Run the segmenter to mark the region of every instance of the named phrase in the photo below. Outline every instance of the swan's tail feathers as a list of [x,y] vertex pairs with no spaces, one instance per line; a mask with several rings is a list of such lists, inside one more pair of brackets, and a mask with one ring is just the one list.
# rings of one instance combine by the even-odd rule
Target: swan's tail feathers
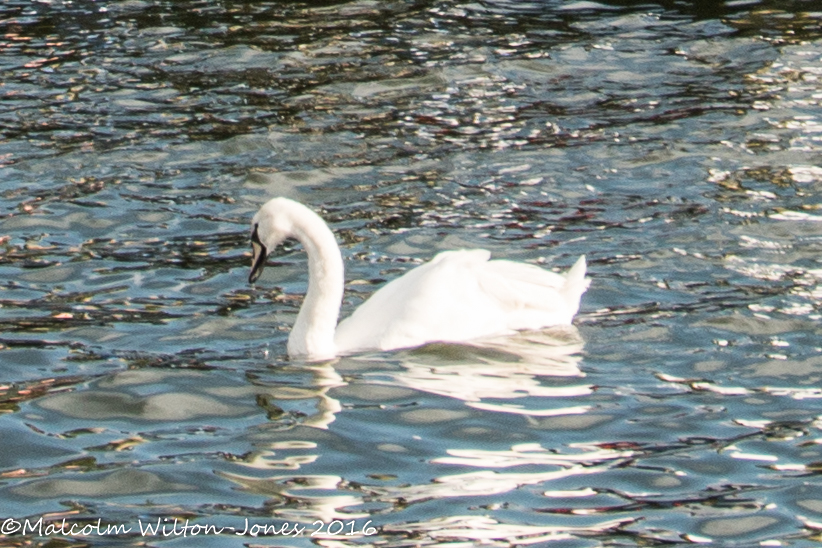
[[580,299],[582,295],[588,288],[590,283],[590,279],[586,277],[586,258],[582,254],[565,276],[565,281],[563,285],[563,293],[567,300],[569,305],[573,307],[575,313],[578,308]]

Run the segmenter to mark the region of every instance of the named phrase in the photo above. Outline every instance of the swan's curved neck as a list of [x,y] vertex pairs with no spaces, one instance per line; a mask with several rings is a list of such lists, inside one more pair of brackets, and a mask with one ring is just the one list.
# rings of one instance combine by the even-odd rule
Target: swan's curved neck
[[308,255],[309,269],[308,290],[288,340],[288,350],[290,355],[304,356],[313,359],[333,358],[336,354],[334,336],[344,290],[344,268],[341,254],[333,233],[319,216],[310,211],[310,215],[301,215],[294,220],[293,232],[292,236],[301,242]]

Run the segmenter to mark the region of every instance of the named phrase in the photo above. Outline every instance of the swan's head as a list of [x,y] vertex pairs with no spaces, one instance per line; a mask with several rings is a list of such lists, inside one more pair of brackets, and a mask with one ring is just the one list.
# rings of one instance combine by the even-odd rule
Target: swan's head
[[254,283],[263,272],[268,255],[272,251],[281,243],[288,238],[294,236],[293,211],[296,202],[283,198],[275,198],[266,203],[253,217],[251,225],[251,239],[253,254],[251,271],[249,277],[249,283]]

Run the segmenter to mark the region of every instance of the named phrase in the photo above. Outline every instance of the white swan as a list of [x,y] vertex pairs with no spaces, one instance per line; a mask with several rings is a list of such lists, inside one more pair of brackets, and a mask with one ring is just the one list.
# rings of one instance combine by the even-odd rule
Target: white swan
[[294,238],[301,242],[308,255],[309,271],[308,290],[289,337],[287,347],[290,356],[318,360],[365,350],[387,350],[412,347],[435,341],[462,341],[570,323],[578,310],[580,298],[588,286],[585,259],[582,255],[564,277],[533,265],[502,260],[489,260],[491,252],[478,249],[441,252],[429,262],[413,269],[379,289],[350,316],[337,325],[344,287],[344,270],[342,257],[333,233],[318,215],[303,205],[286,198],[274,198],[262,206],[252,219],[252,237],[253,257],[249,283],[254,283],[263,271],[268,253],[287,238]]

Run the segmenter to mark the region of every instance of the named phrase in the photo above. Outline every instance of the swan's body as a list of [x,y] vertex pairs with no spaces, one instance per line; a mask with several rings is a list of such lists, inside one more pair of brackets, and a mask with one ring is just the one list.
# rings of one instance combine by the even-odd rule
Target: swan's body
[[386,350],[411,347],[434,341],[462,341],[570,323],[578,310],[580,298],[588,286],[584,256],[580,257],[565,277],[533,265],[502,260],[490,260],[490,252],[483,250],[463,250],[442,252],[429,261],[380,288],[349,317],[336,326],[343,294],[344,272],[341,254],[332,232],[321,218],[305,206],[285,198],[274,198],[265,204],[252,219],[253,264],[249,282],[255,281],[263,269],[268,252],[289,237],[300,240],[308,254],[309,278],[308,291],[288,340],[288,355],[316,360],[366,350]]

